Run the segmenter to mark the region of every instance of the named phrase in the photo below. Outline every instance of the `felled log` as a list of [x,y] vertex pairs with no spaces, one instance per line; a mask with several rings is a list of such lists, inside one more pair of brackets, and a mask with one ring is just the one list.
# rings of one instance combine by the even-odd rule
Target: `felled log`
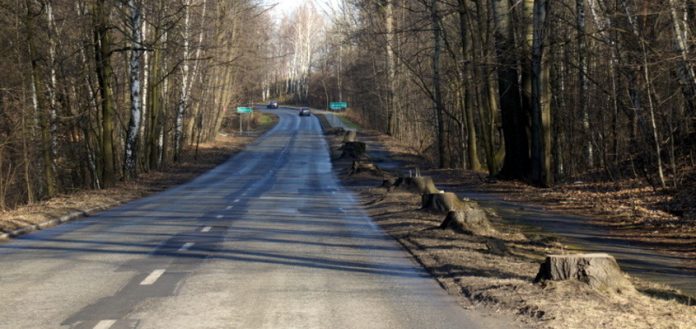
[[462,210],[450,211],[440,226],[441,229],[450,229],[456,232],[473,235],[489,235],[495,231],[491,225],[486,213],[476,202],[463,202],[464,204]]
[[401,177],[384,181],[381,187],[384,187],[391,191],[396,190],[400,190],[422,194],[438,193],[440,192],[435,185],[433,179],[430,177],[424,176],[419,177]]
[[447,192],[441,193],[427,193],[422,195],[422,209],[434,211],[439,212],[447,212],[461,210],[465,209],[466,205],[466,202],[460,199],[455,193]]
[[345,158],[360,159],[365,157],[366,153],[366,144],[362,142],[345,142],[342,148],[341,158]]
[[622,292],[634,290],[634,287],[621,271],[614,257],[605,253],[589,253],[587,254],[547,255],[545,260],[541,265],[534,282],[576,280],[584,283],[597,290],[604,292]]
[[348,130],[344,132],[344,135],[343,142],[355,142],[357,138],[357,134],[355,130]]

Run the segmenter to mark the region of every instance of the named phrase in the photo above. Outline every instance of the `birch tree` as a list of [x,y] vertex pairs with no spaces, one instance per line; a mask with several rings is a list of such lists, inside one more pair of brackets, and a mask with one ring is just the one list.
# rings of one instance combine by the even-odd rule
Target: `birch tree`
[[142,37],[142,7],[140,1],[136,0],[128,0],[127,6],[130,10],[131,46],[129,67],[130,89],[130,99],[131,103],[130,110],[131,113],[125,145],[124,168],[124,173],[128,179],[137,178],[138,148],[142,109],[141,108],[141,79],[140,81],[141,70],[140,65],[143,52]]
[[187,107],[189,88],[190,58],[190,32],[191,26],[190,11],[192,0],[185,0],[184,6],[185,6],[183,38],[183,59],[181,67],[181,75],[180,96],[178,102],[175,123],[174,152],[174,161],[178,161],[181,153],[181,146],[183,135],[183,127],[184,117]]

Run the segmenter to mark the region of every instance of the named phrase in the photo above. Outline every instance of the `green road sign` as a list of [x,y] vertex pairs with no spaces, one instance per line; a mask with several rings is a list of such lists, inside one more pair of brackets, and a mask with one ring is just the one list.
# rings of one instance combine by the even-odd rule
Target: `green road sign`
[[237,107],[237,113],[252,113],[253,111],[253,109],[249,107]]
[[348,107],[348,103],[346,102],[331,102],[329,107],[330,107],[331,110],[338,110],[345,109]]

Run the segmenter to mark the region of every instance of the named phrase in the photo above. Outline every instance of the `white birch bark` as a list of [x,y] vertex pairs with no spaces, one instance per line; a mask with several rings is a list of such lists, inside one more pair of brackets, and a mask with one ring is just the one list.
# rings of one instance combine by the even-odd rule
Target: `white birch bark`
[[57,31],[55,26],[55,22],[53,12],[52,1],[48,0],[45,4],[46,14],[48,26],[49,53],[50,69],[50,73],[48,89],[49,102],[50,138],[50,143],[51,165],[54,172],[56,171],[56,162],[58,145],[57,136],[57,113],[56,88],[57,84],[56,61],[56,35]]
[[388,122],[387,123],[387,133],[392,136],[396,133],[395,122],[396,118],[395,93],[396,74],[394,57],[394,26],[393,3],[394,0],[387,0],[385,6],[385,18],[386,42],[385,47],[387,58],[387,84],[388,88],[387,103]]
[[[192,72],[191,83],[189,83],[188,90],[186,93],[187,96],[191,94],[191,90],[194,82],[197,78],[200,70],[200,58],[202,50],[205,33],[205,29],[201,26],[198,37],[196,50],[194,57],[195,60],[194,65]],[[203,0],[202,7],[201,18],[200,20],[202,24],[204,23],[206,18],[207,0]]]
[[[145,128],[148,124],[146,120],[148,115],[147,110],[148,105],[149,77],[149,52],[144,50],[143,55],[143,74],[141,104],[142,113],[141,118],[142,118],[140,128],[139,135],[141,140],[143,140],[145,133]],[[142,24],[142,32],[143,40],[147,40],[148,29],[147,28],[148,24]],[[143,22],[146,19],[143,13]]]
[[124,172],[127,178],[132,178],[136,177],[136,173],[138,149],[138,137],[140,129],[141,119],[141,99],[140,94],[141,88],[140,73],[141,75],[140,62],[142,55],[142,27],[141,4],[138,0],[128,0],[128,6],[130,10],[131,38],[132,38],[131,45],[129,68],[130,82],[131,117],[129,123],[125,146],[124,167]]
[[189,86],[189,80],[190,66],[189,62],[190,52],[190,43],[189,39],[190,35],[190,14],[191,0],[186,0],[185,3],[184,31],[183,36],[184,45],[183,54],[183,62],[181,68],[181,85],[179,101],[178,100],[175,124],[174,149],[174,160],[178,161],[180,156],[183,133],[183,122],[188,98]]

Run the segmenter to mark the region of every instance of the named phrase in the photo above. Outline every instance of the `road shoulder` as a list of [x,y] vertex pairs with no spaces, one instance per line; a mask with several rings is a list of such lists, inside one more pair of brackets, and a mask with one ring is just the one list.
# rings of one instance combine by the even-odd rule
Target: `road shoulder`
[[[533,281],[545,254],[565,252],[557,241],[527,237],[514,227],[495,225],[498,233],[485,235],[468,235],[438,228],[445,215],[420,210],[421,195],[405,192],[392,192],[379,187],[389,172],[380,170],[353,174],[353,159],[339,159],[343,136],[340,129],[326,127],[325,131],[333,152],[334,169],[344,185],[352,189],[360,198],[363,206],[375,223],[396,240],[452,295],[458,298],[462,306],[491,314],[504,313],[531,327],[541,328],[622,328],[629,326],[633,328],[691,328],[696,326],[696,307],[686,305],[694,303],[687,300],[674,301],[675,295],[670,288],[630,278],[638,290],[608,294],[599,292],[577,282],[552,282],[546,285],[534,284]],[[402,174],[409,171],[413,173],[427,165],[405,148],[397,153],[379,144],[387,137],[373,132],[362,132],[357,140],[366,142],[368,149],[378,149],[371,156],[386,157],[397,163]]]
[[185,150],[179,163],[172,164],[161,170],[141,174],[136,181],[128,182],[119,182],[115,187],[99,190],[81,190],[60,195],[49,200],[37,202],[31,205],[22,206],[10,211],[0,212],[0,241],[9,239],[35,231],[52,227],[67,222],[80,219],[117,206],[185,183],[218,166],[243,149],[277,124],[278,120],[276,115],[271,114],[271,121],[259,126],[255,129],[240,136],[233,131],[223,129],[214,142],[200,143],[197,156],[194,148]]

